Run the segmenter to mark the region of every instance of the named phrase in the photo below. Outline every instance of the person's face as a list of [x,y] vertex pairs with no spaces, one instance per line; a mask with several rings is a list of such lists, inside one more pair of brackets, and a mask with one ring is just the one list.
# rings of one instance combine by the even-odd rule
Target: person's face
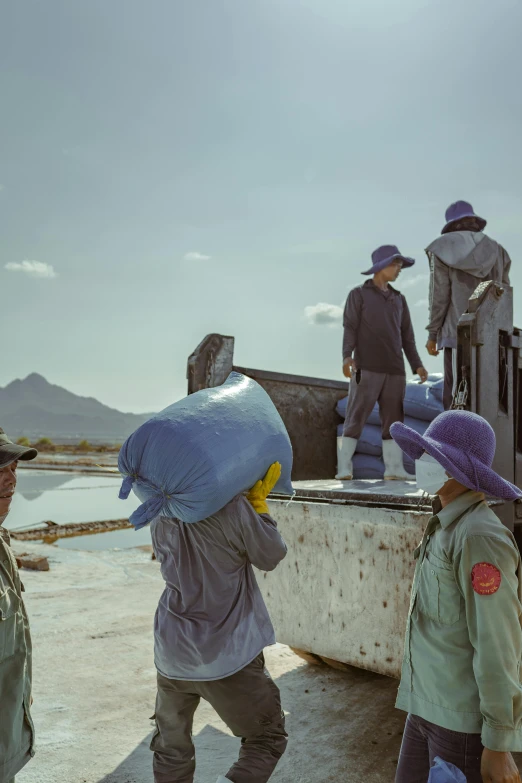
[[11,502],[16,486],[17,476],[16,478],[17,461],[15,461],[4,468],[0,468],[0,524],[3,523],[9,512]]
[[396,259],[388,266],[384,270],[386,277],[387,282],[394,282],[399,276],[402,269],[403,262],[399,259]]

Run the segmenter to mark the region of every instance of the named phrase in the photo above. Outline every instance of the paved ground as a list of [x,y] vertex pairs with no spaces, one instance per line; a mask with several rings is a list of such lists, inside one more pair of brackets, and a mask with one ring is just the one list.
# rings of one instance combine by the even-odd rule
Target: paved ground
[[[34,642],[34,718],[37,729],[37,755],[16,779],[21,783],[148,783],[152,782],[150,742],[155,692],[155,673],[152,657],[152,617],[162,586],[158,567],[148,552],[137,550],[93,553],[65,550],[24,542],[24,551],[50,553],[50,572],[22,572]],[[282,644],[267,650],[267,663],[282,692],[290,740],[288,751],[273,777],[274,783],[315,783],[363,780],[367,783],[392,782],[404,718],[393,707],[396,682],[355,669],[348,673],[309,666]],[[225,773],[238,751],[238,742],[206,704],[196,713],[195,738],[198,765],[195,783],[214,783],[219,773]]]
[[[22,572],[34,641],[34,718],[37,729],[37,755],[17,778],[17,783],[152,783],[150,743],[155,692],[155,673],[152,656],[152,618],[162,586],[158,565],[150,559],[150,552],[140,550],[80,552],[24,542],[24,551],[50,554],[50,572]],[[275,783],[392,783],[399,750],[404,716],[393,708],[397,683],[390,679],[355,669],[345,672],[309,666],[281,644],[267,650],[267,663],[281,690],[290,738],[288,750],[272,778]],[[210,707],[204,704],[196,714],[195,739],[198,766],[195,783],[215,783],[218,774],[226,772],[238,751],[238,740],[232,737]]]

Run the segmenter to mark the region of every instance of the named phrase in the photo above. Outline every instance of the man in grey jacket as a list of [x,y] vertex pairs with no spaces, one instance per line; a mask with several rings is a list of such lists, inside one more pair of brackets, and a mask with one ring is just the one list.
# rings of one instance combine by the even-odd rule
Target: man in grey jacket
[[280,477],[282,467],[276,462],[247,494],[238,496],[221,511],[196,524],[185,524],[175,519],[159,516],[151,522],[151,534],[154,551],[166,584],[155,617],[155,662],[157,670],[156,729],[150,746],[154,754],[153,769],[155,783],[193,783],[195,767],[195,751],[192,738],[193,717],[201,698],[210,703],[235,736],[242,738],[239,760],[216,783],[267,783],[286,747],[287,737],[279,690],[265,667],[264,648],[275,643],[274,630],[254,574],[253,566],[265,572],[273,570],[287,554],[286,545],[269,513],[266,499]]
[[492,280],[506,285],[510,285],[509,274],[511,260],[503,247],[483,232],[487,221],[476,215],[471,204],[464,201],[457,201],[446,210],[446,224],[442,230],[442,235],[429,245],[426,250],[430,266],[430,272],[428,341],[426,347],[430,355],[437,356],[440,350],[444,350],[444,410],[451,408],[454,392],[454,365],[457,343],[457,326],[460,316],[467,310],[469,298],[477,286],[484,280]]

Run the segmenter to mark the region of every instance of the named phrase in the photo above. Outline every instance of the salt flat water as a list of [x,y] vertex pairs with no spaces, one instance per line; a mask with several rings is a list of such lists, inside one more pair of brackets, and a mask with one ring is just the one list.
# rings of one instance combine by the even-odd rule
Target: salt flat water
[[[139,501],[132,492],[127,500],[119,500],[118,495],[121,480],[119,476],[114,477],[74,473],[65,471],[20,469],[18,473],[17,488],[5,526],[9,530],[37,527],[49,520],[59,524],[121,519],[129,516],[139,506]],[[139,531],[123,530],[59,540],[58,546],[79,549],[126,548],[150,543],[150,531],[148,527]]]

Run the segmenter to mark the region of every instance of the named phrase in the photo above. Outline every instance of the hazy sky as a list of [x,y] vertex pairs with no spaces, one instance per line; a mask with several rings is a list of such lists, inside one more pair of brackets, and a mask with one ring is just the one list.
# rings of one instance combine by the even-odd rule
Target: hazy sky
[[[418,264],[402,274],[399,286],[408,297],[422,357],[426,340],[427,261],[422,249],[441,231],[446,205],[460,198],[469,200],[513,258],[512,283],[522,289],[522,100],[520,91],[522,6],[519,0],[355,0],[30,0],[3,4],[0,31],[0,264],[2,351],[0,386],[35,371],[73,391],[128,411],[156,411],[186,393],[186,358],[208,332],[235,335],[238,365],[333,378],[341,378],[340,308],[349,289],[360,282],[373,248],[394,242]],[[439,360],[425,360],[429,370],[442,369]],[[324,312],[337,323],[317,323]],[[522,326],[522,302],[515,314]]]

